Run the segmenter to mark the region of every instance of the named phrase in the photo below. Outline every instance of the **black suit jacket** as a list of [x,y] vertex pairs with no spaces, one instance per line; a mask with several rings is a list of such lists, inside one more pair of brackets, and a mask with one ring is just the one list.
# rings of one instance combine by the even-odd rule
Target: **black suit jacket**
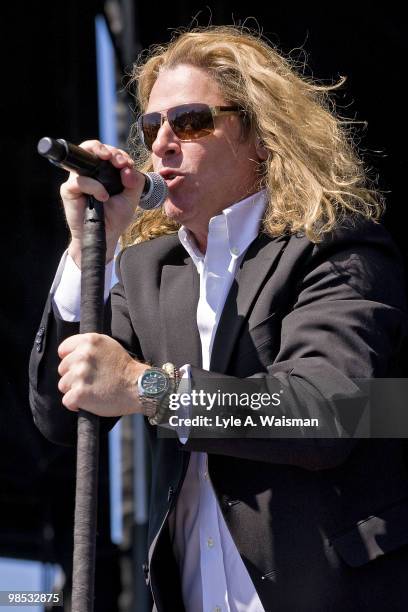
[[[195,266],[175,236],[166,236],[125,249],[117,260],[118,283],[111,292],[112,315],[106,318],[112,334],[132,355],[158,366],[169,360],[179,366],[191,363],[193,384],[250,377],[261,379],[266,389],[284,386],[295,402],[301,396],[302,410],[325,410],[315,397],[333,398],[337,393],[354,393],[354,378],[398,376],[398,353],[407,329],[403,278],[400,261],[388,234],[381,226],[366,222],[345,226],[316,246],[301,235],[271,238],[261,233],[249,247],[227,299],[214,342],[210,372],[201,370],[201,347],[196,322],[199,282]],[[157,428],[146,423],[152,452],[152,481],[148,560],[150,584],[158,611],[183,611],[178,571],[172,554],[167,518],[176,501],[188,463],[189,451],[209,452],[209,474],[228,527],[267,611],[318,611],[407,609],[408,597],[405,586],[408,563],[408,479],[403,457],[403,443],[397,439],[309,439],[305,438],[239,439],[203,438],[192,434],[186,445],[157,436]],[[77,332],[77,325],[62,322],[54,313],[48,300],[30,362],[30,395],[34,420],[46,437],[62,445],[75,443],[75,416],[62,407],[57,386],[57,345],[65,337]],[[103,427],[108,430],[115,420],[103,418]]]

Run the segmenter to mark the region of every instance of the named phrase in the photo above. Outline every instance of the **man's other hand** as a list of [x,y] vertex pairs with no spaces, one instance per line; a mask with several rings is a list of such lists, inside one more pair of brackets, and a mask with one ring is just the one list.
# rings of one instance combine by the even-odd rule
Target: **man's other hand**
[[147,366],[133,359],[118,342],[106,335],[94,333],[86,333],[69,337],[59,345],[58,351],[61,361],[58,371],[61,377],[58,387],[63,394],[62,404],[69,410],[78,412],[79,408],[100,416],[120,416],[128,414],[141,412],[137,388],[137,379]]

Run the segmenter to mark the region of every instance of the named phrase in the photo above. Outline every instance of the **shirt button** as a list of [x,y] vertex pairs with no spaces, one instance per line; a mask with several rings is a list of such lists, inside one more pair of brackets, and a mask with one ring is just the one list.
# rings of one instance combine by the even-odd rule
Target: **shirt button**
[[203,479],[208,480],[208,473],[209,472],[205,471],[202,476],[203,476]]
[[210,536],[207,540],[207,544],[208,548],[210,548],[214,547],[214,541]]
[[214,612],[222,612],[222,608],[220,606],[216,606],[214,609]]
[[231,249],[231,253],[234,255],[238,255],[239,253],[239,249],[236,247],[232,247]]

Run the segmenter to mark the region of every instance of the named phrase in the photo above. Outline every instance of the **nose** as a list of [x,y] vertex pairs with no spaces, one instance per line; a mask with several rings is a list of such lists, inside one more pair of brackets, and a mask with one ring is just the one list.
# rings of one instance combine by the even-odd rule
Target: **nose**
[[152,146],[152,152],[159,157],[163,158],[169,155],[174,155],[180,152],[181,149],[180,142],[176,135],[171,128],[167,120],[165,118],[158,132],[155,140]]

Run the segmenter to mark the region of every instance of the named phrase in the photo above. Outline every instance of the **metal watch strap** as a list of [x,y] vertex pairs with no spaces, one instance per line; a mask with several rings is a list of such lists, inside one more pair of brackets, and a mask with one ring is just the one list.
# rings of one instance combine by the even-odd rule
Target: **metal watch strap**
[[143,395],[140,399],[142,406],[143,410],[143,414],[148,417],[149,421],[151,419],[150,418],[154,417],[157,412],[159,400],[151,398],[144,396]]

